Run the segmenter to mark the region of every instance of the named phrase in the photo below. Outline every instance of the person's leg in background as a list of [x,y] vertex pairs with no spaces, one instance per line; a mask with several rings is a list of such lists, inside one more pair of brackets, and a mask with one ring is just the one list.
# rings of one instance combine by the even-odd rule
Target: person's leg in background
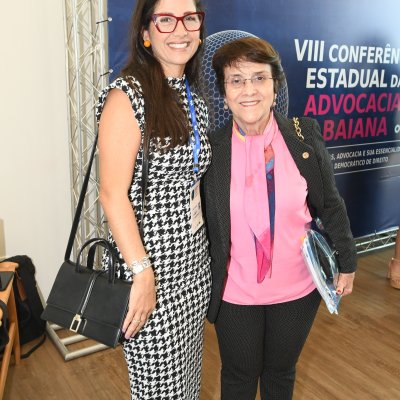
[[245,306],[228,303],[223,301],[215,324],[219,345],[221,359],[222,363],[221,376],[221,400],[255,400],[259,378],[263,368],[263,354],[265,331],[265,327],[264,306]]
[[395,246],[394,256],[389,263],[389,265],[388,276],[390,280],[390,284],[393,288],[400,289],[400,228],[397,233],[396,239]]
[[295,380],[295,372],[296,364],[304,345],[316,316],[321,299],[320,295],[316,289],[306,296],[297,300],[273,305],[264,306],[266,325],[265,332],[264,363],[264,368],[260,382],[260,392],[262,400],[292,400]]

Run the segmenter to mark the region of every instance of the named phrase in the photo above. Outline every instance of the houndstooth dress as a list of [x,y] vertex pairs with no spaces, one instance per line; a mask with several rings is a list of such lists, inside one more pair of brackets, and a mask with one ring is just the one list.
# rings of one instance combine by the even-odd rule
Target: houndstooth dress
[[[201,137],[201,151],[199,156],[200,170],[196,176],[193,171],[193,155],[191,145],[178,146],[165,152],[156,151],[156,141],[151,143],[144,221],[144,244],[153,264],[156,278],[157,298],[156,308],[145,325],[137,335],[124,343],[123,347],[129,373],[132,400],[154,400],[158,399],[195,400],[199,398],[203,343],[203,326],[209,299],[211,279],[209,265],[208,243],[204,225],[195,234],[191,234],[191,218],[189,202],[190,189],[193,183],[203,175],[211,160],[211,150],[206,133],[208,118],[207,109],[203,100],[193,93],[197,120]],[[96,114],[98,121],[110,89],[119,88],[128,95],[143,137],[145,124],[144,113],[144,101],[140,83],[132,77],[117,79],[101,92]],[[133,178],[129,194],[138,222],[142,213],[140,180],[142,168],[142,145],[133,172]],[[184,78],[167,78],[169,85],[177,91],[191,123]],[[132,279],[131,274],[120,255],[120,264],[124,267],[121,278]],[[110,233],[109,240],[116,246]]]

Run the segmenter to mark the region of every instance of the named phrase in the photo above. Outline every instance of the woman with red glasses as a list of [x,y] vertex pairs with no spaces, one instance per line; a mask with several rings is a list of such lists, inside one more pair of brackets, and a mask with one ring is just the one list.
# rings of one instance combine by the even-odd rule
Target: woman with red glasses
[[[137,0],[131,26],[130,57],[120,76],[101,93],[97,111],[99,126],[100,198],[110,229],[109,239],[118,253],[122,272],[119,277],[133,281],[128,312],[123,327],[125,339],[123,347],[129,373],[132,399],[141,400],[169,399],[194,400],[199,398],[204,320],[210,295],[210,276],[208,248],[199,195],[199,181],[210,163],[211,153],[206,133],[208,122],[208,111],[202,98],[197,95],[202,42],[204,14],[199,0]],[[145,205],[142,209],[142,174],[145,169],[144,154],[148,161],[147,188],[144,193]]]

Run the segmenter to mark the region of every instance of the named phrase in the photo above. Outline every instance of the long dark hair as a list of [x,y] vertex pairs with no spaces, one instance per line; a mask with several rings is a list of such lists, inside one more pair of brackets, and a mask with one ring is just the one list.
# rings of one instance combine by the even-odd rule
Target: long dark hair
[[[166,80],[161,64],[153,54],[151,48],[145,48],[143,43],[142,32],[148,29],[155,8],[159,0],[137,0],[131,23],[130,48],[130,55],[126,65],[121,71],[120,76],[134,76],[141,84],[145,101],[145,117],[146,125],[144,137],[144,144],[149,143],[151,137],[157,137],[161,139],[161,143],[165,143],[167,138],[171,138],[170,147],[188,143],[188,123],[187,118],[181,106],[176,92],[170,88]],[[200,88],[199,81],[202,51],[202,45],[185,65],[185,74],[192,89]],[[204,11],[200,0],[193,0],[197,11]],[[204,23],[200,31],[200,39],[204,41]]]

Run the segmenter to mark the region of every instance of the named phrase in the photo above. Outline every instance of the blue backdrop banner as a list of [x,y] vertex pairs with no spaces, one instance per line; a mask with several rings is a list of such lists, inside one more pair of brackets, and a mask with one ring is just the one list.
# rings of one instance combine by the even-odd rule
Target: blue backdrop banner
[[[208,35],[227,30],[239,30],[268,40],[280,53],[287,80],[289,103],[289,116],[310,116],[318,120],[330,154],[338,188],[346,203],[354,235],[358,237],[387,229],[400,224],[400,70],[400,39],[398,25],[400,6],[399,0],[360,0],[356,1],[336,0],[331,2],[286,0],[267,1],[263,0],[205,0],[206,12],[206,26]],[[129,22],[134,3],[123,0],[109,0],[108,11],[113,20],[109,25],[109,56],[110,66],[114,71],[110,79],[115,77],[127,58]]]

